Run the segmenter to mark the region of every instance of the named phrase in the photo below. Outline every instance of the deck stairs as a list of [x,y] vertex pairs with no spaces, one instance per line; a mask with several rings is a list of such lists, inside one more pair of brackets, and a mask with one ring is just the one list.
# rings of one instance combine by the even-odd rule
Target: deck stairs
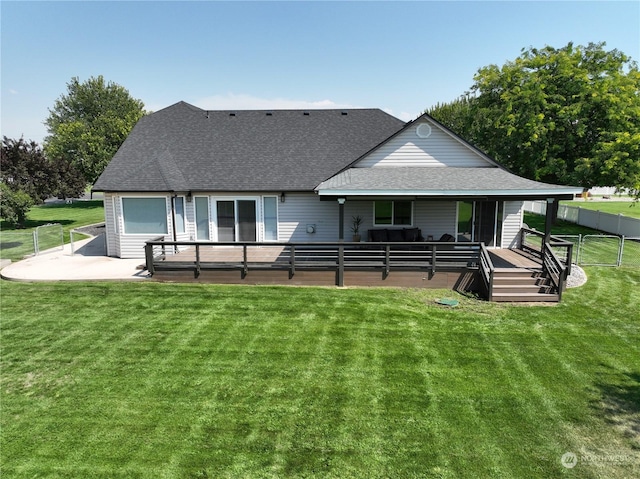
[[558,302],[560,297],[557,293],[550,279],[536,260],[517,250],[506,250],[512,252],[506,258],[503,253],[499,259],[494,259],[495,269],[494,268],[492,301],[499,302]]

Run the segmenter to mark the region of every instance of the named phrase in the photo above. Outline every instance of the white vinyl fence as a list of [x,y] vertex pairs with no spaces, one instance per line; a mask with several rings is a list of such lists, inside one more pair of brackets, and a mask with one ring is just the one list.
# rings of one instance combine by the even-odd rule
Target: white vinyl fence
[[[572,206],[560,205],[558,211],[558,218],[570,222],[601,231],[621,236],[632,237],[640,237],[640,220],[620,214],[616,215],[588,209]],[[525,211],[542,215],[546,214],[546,201],[524,201],[524,207]]]

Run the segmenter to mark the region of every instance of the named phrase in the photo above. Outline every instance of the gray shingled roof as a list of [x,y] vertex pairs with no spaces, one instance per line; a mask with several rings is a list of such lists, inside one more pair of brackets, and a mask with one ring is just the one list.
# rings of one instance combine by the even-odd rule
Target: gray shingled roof
[[322,183],[316,189],[320,195],[374,195],[383,191],[387,194],[429,196],[472,195],[508,196],[555,195],[570,195],[582,192],[581,188],[548,184],[523,178],[509,172],[502,168],[489,166],[485,168],[410,167],[350,168]]
[[346,167],[356,159],[401,129],[404,122],[378,109],[323,110],[223,111],[206,111],[183,102],[178,103],[142,118],[134,128],[94,186],[96,191],[311,191],[320,183]]

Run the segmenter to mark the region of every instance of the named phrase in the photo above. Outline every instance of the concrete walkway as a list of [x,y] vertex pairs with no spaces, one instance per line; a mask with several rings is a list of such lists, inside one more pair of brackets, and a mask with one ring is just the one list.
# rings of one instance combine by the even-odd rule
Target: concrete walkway
[[144,265],[144,259],[119,259],[105,256],[105,238],[103,234],[86,240],[74,242],[75,254],[72,255],[71,244],[66,244],[63,249],[49,250],[27,259],[12,263],[0,270],[0,275],[3,279],[19,281],[56,281],[139,280],[147,279],[148,272],[140,268]]

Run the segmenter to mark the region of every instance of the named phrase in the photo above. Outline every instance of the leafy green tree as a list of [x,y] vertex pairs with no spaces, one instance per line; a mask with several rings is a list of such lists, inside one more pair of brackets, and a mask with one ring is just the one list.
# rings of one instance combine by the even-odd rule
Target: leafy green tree
[[586,188],[594,186],[612,186],[629,189],[640,196],[640,74],[636,63],[618,50],[605,51],[605,43],[591,43],[586,47],[570,44],[560,49],[550,47],[525,49],[520,56],[500,67],[493,65],[481,68],[475,76],[470,98],[444,107],[436,107],[429,112],[518,174],[533,179],[554,183],[579,185]]
[[448,128],[464,138],[468,141],[473,142],[477,129],[475,124],[476,122],[471,110],[475,97],[468,95],[464,95],[453,101],[448,103],[439,103],[430,109],[426,111],[427,113]]
[[25,141],[22,137],[18,140],[3,137],[0,159],[0,180],[11,190],[15,192],[21,191],[27,194],[34,203],[41,203],[47,198],[54,196],[63,197],[78,197],[83,193],[86,183],[79,171],[65,161],[58,158],[52,160],[46,157],[41,147],[33,141]]
[[98,76],[81,83],[76,76],[67,84],[67,94],[60,97],[49,111],[49,116],[45,122],[49,134],[45,139],[45,150],[48,156],[65,160],[83,173],[87,183],[93,183],[97,179],[136,123],[145,114],[143,101],[133,98],[125,88],[113,82],[106,82],[102,76]]
[[12,190],[5,182],[0,182],[0,217],[5,220],[8,224],[18,227],[23,227],[29,210],[34,202],[28,194],[21,190]]

